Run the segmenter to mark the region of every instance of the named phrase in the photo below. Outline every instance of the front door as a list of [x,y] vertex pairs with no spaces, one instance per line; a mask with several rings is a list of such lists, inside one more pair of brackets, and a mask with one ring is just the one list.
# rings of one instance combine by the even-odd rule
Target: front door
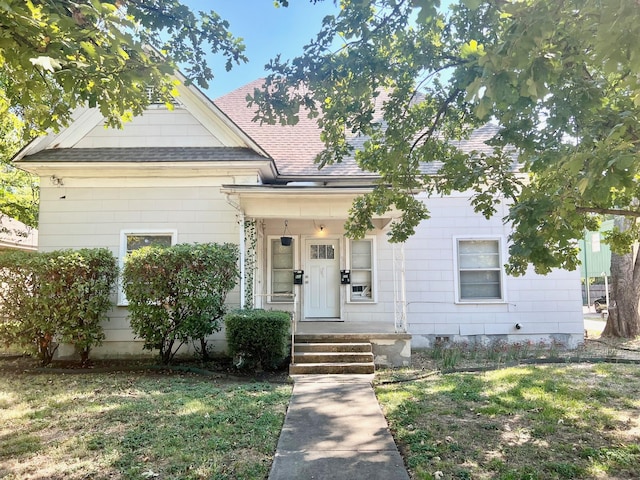
[[340,315],[340,288],[339,253],[339,239],[306,239],[305,244],[305,254],[304,307],[305,319],[338,319]]

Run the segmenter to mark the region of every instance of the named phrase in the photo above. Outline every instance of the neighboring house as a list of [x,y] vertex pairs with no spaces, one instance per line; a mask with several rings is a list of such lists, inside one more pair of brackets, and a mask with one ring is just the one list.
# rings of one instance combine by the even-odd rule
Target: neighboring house
[[[297,126],[262,125],[252,122],[253,112],[246,107],[246,95],[261,83],[257,81],[212,102],[194,87],[178,86],[180,94],[173,111],[156,104],[120,130],[105,129],[102,116],[96,109],[79,110],[68,128],[32,142],[16,156],[17,165],[41,177],[40,249],[44,251],[63,248],[108,247],[122,260],[129,250],[145,243],[233,242],[240,245],[242,277],[238,288],[227,298],[231,308],[250,303],[257,307],[293,311],[298,333],[364,333],[372,339],[377,362],[400,365],[409,361],[410,349],[430,346],[436,341],[560,341],[572,347],[583,339],[579,272],[557,271],[543,277],[531,272],[517,279],[504,274],[509,228],[503,224],[506,206],[490,221],[473,212],[466,193],[424,199],[433,217],[421,224],[415,236],[401,246],[387,243],[387,232],[395,212],[373,219],[375,229],[360,241],[345,238],[343,226],[354,197],[370,189],[375,176],[359,169],[353,159],[318,170],[313,158],[322,148],[316,123],[304,117]],[[110,322],[105,324],[106,341],[93,355],[140,354],[142,343],[132,336],[127,318],[126,299],[118,295],[118,304],[110,313]],[[492,136],[495,128],[489,125],[477,131],[461,148],[488,148],[482,142]],[[217,346],[224,349],[224,335],[216,334]],[[286,247],[281,237],[292,238]]]
[[16,250],[37,251],[38,247],[38,230],[4,214],[0,213],[0,250]]

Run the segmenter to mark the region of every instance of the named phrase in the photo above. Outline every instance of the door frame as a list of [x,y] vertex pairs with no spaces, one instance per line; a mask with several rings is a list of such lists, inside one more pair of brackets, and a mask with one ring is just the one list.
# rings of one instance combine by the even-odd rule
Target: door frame
[[[339,270],[344,269],[344,245],[343,236],[339,235],[328,235],[324,236],[312,235],[300,235],[300,261],[301,269],[305,271],[305,281],[308,270],[307,243],[313,241],[335,241],[337,245],[337,264]],[[300,321],[315,322],[321,322],[342,321],[343,308],[344,302],[344,290],[338,282],[338,313],[337,317],[306,317],[306,284],[302,284],[302,295],[300,309]]]

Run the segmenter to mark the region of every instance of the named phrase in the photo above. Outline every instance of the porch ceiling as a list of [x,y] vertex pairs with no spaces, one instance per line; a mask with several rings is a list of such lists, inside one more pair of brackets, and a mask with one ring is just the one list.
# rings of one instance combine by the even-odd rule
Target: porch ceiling
[[[238,205],[247,217],[258,218],[344,219],[348,217],[350,209],[355,198],[372,190],[369,186],[338,187],[332,186],[268,186],[264,185],[256,186],[233,186],[225,185],[222,191],[231,197]],[[378,227],[382,227],[398,216],[398,212],[390,211],[383,215],[375,218]]]

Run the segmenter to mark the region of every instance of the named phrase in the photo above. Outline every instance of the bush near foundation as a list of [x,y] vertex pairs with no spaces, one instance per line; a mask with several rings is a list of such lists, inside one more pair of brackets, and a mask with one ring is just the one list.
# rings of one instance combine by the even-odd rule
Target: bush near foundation
[[206,355],[207,349],[205,337],[221,329],[227,295],[236,285],[239,277],[238,264],[238,246],[231,244],[181,244],[165,248],[149,246],[136,250],[127,256],[123,271],[123,286],[128,302],[131,327],[135,334],[144,340],[144,348],[151,350],[157,349],[164,364],[169,364],[182,345],[191,340],[200,340],[201,354]]
[[251,368],[275,369],[281,366],[288,355],[290,328],[290,313],[281,311],[271,311],[246,309],[230,313],[225,316],[226,336],[230,354],[236,359],[235,364],[240,367]]
[[104,338],[101,322],[107,319],[106,313],[112,304],[110,296],[113,290],[118,271],[116,259],[108,249],[80,249],[40,253],[22,252],[1,252],[0,257],[0,338],[6,343],[22,347],[26,351],[37,355],[42,365],[50,363],[60,343],[68,343],[74,346],[84,365],[88,361],[91,348],[101,344]]

